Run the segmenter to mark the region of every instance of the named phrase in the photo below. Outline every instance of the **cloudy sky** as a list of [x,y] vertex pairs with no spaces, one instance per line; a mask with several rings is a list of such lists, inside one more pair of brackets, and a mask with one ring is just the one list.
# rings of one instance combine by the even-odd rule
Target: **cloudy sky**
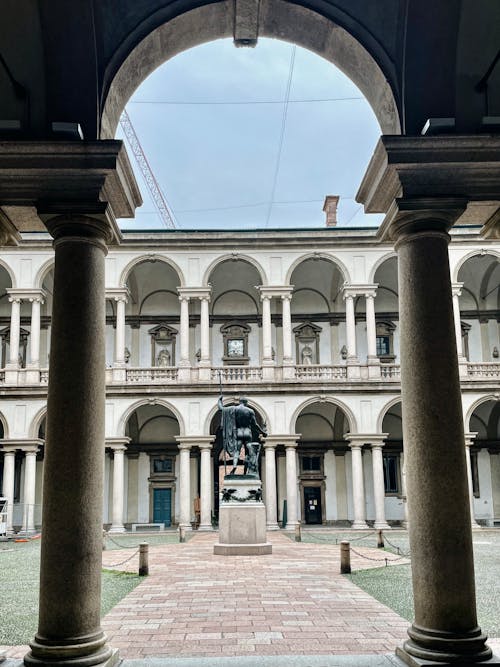
[[[159,68],[139,87],[126,108],[151,167],[173,214],[177,229],[315,228],[324,226],[323,202],[326,194],[340,194],[339,226],[377,226],[382,216],[366,216],[354,197],[380,133],[379,126],[369,105],[351,81],[328,62],[306,50],[276,40],[260,39],[256,48],[235,48],[231,40],[219,40],[182,53]],[[134,221],[122,221],[123,228],[159,228],[163,226],[140,172],[136,171],[144,202]],[[124,138],[120,127],[116,137]]]

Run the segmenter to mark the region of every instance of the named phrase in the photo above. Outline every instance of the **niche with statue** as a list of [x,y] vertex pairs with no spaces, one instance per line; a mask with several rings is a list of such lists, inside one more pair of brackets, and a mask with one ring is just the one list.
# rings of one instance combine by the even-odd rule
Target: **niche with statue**
[[177,330],[163,323],[154,327],[148,331],[151,338],[151,363],[152,367],[169,367],[175,365],[175,349]]
[[296,354],[296,363],[300,365],[311,365],[320,363],[320,354],[319,341],[322,328],[310,322],[304,322],[292,330],[295,336]]

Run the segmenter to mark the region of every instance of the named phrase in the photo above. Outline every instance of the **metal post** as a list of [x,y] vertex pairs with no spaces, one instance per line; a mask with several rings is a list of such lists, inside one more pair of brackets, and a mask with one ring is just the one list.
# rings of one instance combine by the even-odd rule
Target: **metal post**
[[340,574],[351,574],[350,553],[350,545],[349,541],[341,541],[340,548]]
[[383,533],[382,529],[379,529],[377,532],[377,547],[380,548],[384,548],[385,544],[384,543]]
[[297,542],[301,542],[301,528],[300,524],[296,524],[295,529],[295,541]]
[[148,560],[149,550],[149,543],[140,543],[139,550],[139,573],[138,571],[139,576],[147,576],[149,573],[149,564]]

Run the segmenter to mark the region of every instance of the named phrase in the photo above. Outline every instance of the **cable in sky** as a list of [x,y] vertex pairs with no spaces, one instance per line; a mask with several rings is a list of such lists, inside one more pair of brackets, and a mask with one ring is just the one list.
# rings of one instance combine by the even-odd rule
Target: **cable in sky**
[[268,209],[265,224],[264,226],[267,227],[269,223],[276,189],[278,176],[280,167],[282,150],[286,125],[287,115],[290,96],[291,85],[293,76],[296,50],[296,46],[293,44],[291,51],[290,66],[284,103],[278,152],[272,186]]

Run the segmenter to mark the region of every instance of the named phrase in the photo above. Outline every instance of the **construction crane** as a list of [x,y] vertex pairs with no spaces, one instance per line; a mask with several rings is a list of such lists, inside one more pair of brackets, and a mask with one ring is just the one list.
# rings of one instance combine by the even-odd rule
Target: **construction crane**
[[165,198],[148,162],[127,111],[124,109],[120,118],[120,124],[124,132],[125,136],[143,176],[153,201],[154,205],[157,210],[161,220],[166,227],[174,229],[176,228],[173,215],[169,208]]

